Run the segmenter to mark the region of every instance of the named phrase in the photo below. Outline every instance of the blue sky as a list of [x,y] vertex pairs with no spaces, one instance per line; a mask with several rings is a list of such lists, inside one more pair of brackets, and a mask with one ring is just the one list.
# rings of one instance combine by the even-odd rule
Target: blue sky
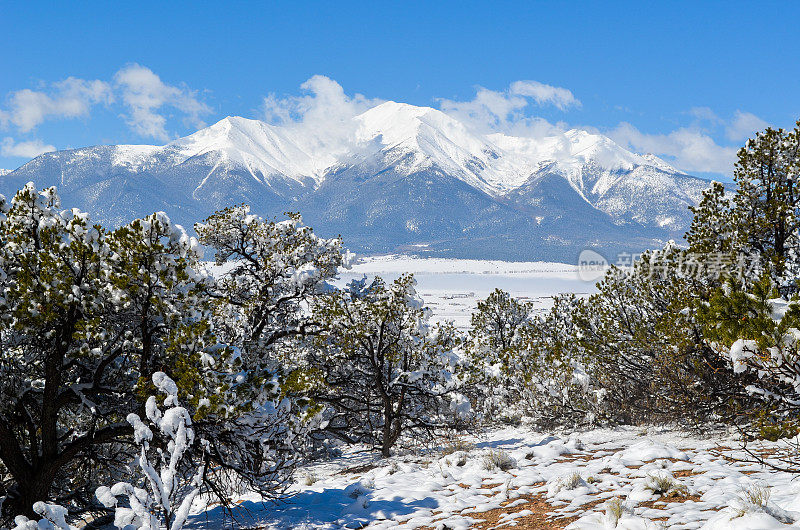
[[[506,129],[517,134],[543,134],[551,128],[581,127],[602,131],[633,150],[660,154],[682,169],[701,175],[729,174],[736,149],[749,134],[768,125],[790,127],[800,115],[800,41],[797,37],[798,3],[693,2],[444,2],[218,3],[141,2],[11,3],[0,0],[0,168],[16,168],[41,151],[105,143],[162,143],[229,115],[275,119],[303,94],[322,106],[382,99],[441,108],[471,119],[476,127]],[[318,82],[300,86],[315,75]]]

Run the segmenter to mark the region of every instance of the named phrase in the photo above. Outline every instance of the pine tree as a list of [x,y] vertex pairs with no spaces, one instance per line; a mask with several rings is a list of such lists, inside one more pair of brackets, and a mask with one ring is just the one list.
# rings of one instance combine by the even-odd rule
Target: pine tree
[[734,199],[734,214],[738,235],[738,244],[743,252],[757,252],[764,270],[769,270],[782,293],[787,294],[797,291],[794,278],[798,270],[800,255],[798,232],[800,225],[800,194],[796,182],[800,173],[800,120],[793,131],[769,128],[759,133],[740,150],[734,172],[734,178],[738,186]]
[[703,274],[702,263],[696,263],[691,255],[670,243],[662,250],[644,253],[628,273],[612,268],[598,285],[598,293],[590,296],[574,315],[578,331],[578,339],[586,360],[591,366],[593,383],[605,390],[605,405],[600,412],[608,418],[625,423],[661,419],[673,419],[683,414],[697,422],[711,415],[729,415],[735,412],[734,401],[742,397],[738,379],[725,371],[725,362],[708,345],[697,317],[698,308],[704,304],[716,276]]
[[603,392],[593,379],[595,367],[580,344],[580,331],[575,319],[583,310],[584,300],[574,294],[556,296],[550,310],[543,314],[536,315],[522,330],[522,341],[526,349],[522,364],[525,371],[524,385],[522,391],[524,412],[538,425],[548,428],[559,425],[571,425],[591,423],[597,420],[598,403],[602,400]]
[[314,311],[323,331],[316,339],[314,347],[309,349],[308,363],[318,381],[312,395],[317,402],[327,407],[323,413],[327,431],[349,442],[367,443],[379,447],[383,456],[389,456],[392,448],[404,434],[413,433],[416,439],[431,437],[442,430],[454,427],[468,414],[469,404],[457,391],[458,383],[452,373],[456,359],[452,353],[453,340],[451,327],[431,329],[428,324],[429,313],[415,292],[413,275],[404,275],[388,286],[379,277],[367,285],[366,280],[352,282],[345,290],[333,292],[317,301]]
[[[279,361],[270,355],[272,343],[303,332],[303,304],[336,269],[342,258],[338,243],[318,240],[309,230],[297,229],[297,221],[267,225],[243,215],[238,226],[253,238],[229,250],[242,250],[232,268],[238,277],[209,278],[200,263],[201,247],[161,212],[111,231],[90,224],[88,216],[76,210],[62,210],[54,188],[39,192],[30,183],[8,204],[0,200],[0,311],[0,373],[0,491],[7,492],[2,507],[6,522],[18,514],[34,518],[34,506],[63,505],[71,516],[87,511],[101,513],[104,509],[93,497],[97,485],[127,478],[133,430],[126,416],[145,413],[145,400],[153,391],[151,375],[165,371],[173,380],[193,420],[194,431],[210,442],[202,452],[213,464],[203,475],[203,486],[225,504],[236,490],[248,489],[268,498],[279,493],[290,477],[302,440],[301,404],[284,397]],[[232,226],[222,223],[202,235],[228,253]]]
[[731,198],[726,194],[723,184],[714,181],[710,188],[703,192],[702,198],[698,205],[689,207],[693,217],[686,239],[691,254],[702,255],[718,253],[728,256],[736,255],[734,251],[738,251],[736,227],[733,215]]
[[305,421],[313,411],[308,409],[306,371],[299,352],[302,339],[319,332],[319,324],[306,309],[328,289],[326,281],[335,277],[340,266],[346,263],[348,255],[343,253],[341,239],[321,239],[294,214],[284,221],[268,221],[251,214],[247,205],[238,205],[217,212],[195,227],[202,244],[210,246],[215,252],[216,269],[214,283],[209,289],[214,333],[232,352],[229,372],[237,374],[232,380],[224,370],[221,386],[229,396],[219,400],[219,405],[209,407],[207,416],[197,421],[197,428],[209,442],[209,452],[218,464],[220,482],[228,479],[227,490],[256,491],[265,498],[276,497],[291,477],[292,470],[301,457],[306,444]]
[[487,420],[511,420],[521,414],[522,395],[530,375],[530,368],[527,361],[528,347],[525,337],[525,328],[530,322],[532,314],[532,305],[515,299],[508,293],[496,288],[485,300],[478,301],[477,310],[471,315],[471,328],[465,344],[468,372],[469,394],[477,409],[481,411]]
[[[193,268],[198,258],[196,244],[162,215],[154,215],[111,233],[89,223],[88,216],[75,210],[62,211],[54,187],[38,193],[31,183],[15,196],[0,223],[1,300],[0,341],[2,348],[0,366],[0,459],[9,475],[3,477],[9,496],[3,504],[4,515],[33,515],[32,508],[35,502],[56,500],[75,512],[95,508],[93,489],[99,483],[122,472],[128,456],[123,442],[132,432],[124,416],[140,408],[139,387],[160,366],[170,366],[171,330],[177,327],[194,327],[201,319],[199,279]],[[188,341],[179,348],[193,348]]]

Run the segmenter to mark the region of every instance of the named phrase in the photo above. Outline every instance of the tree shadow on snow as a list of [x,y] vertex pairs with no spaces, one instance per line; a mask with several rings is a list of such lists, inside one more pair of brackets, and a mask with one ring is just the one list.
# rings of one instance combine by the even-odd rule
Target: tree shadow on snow
[[327,523],[341,528],[360,528],[370,523],[394,518],[427,509],[432,510],[438,508],[439,502],[431,497],[404,501],[400,496],[392,499],[372,499],[370,492],[355,497],[343,488],[327,488],[320,491],[307,490],[298,493],[281,502],[262,502],[245,501],[238,504],[234,511],[235,524],[231,525],[230,518],[221,507],[216,507],[193,517],[188,528],[195,530],[207,530],[241,526],[247,527],[267,524],[270,528],[285,529],[313,528]]
[[494,449],[504,447],[502,446],[516,445],[521,444],[525,440],[521,438],[508,438],[508,439],[485,441],[487,442],[481,442],[474,444],[474,447],[479,449],[488,448]]

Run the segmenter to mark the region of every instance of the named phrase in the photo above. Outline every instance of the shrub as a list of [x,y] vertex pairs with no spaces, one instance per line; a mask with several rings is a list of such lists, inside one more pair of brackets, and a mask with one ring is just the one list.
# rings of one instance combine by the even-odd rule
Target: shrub
[[648,475],[647,482],[645,487],[657,495],[669,497],[684,497],[688,495],[688,489],[685,485],[681,484],[670,475],[665,473]]
[[507,471],[516,467],[517,463],[515,459],[511,457],[508,453],[502,450],[492,450],[483,456],[483,460],[484,468],[488,470],[494,470],[498,469],[503,471]]

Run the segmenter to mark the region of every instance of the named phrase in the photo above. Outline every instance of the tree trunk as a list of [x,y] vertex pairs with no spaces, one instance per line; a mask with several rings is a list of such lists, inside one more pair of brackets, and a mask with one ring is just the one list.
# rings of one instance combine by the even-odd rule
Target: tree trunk
[[382,444],[381,453],[382,457],[386,458],[390,456],[390,450],[393,443],[392,438],[392,409],[390,401],[384,398],[384,421],[382,437]]
[[38,519],[40,516],[33,511],[33,506],[36,502],[43,501],[47,501],[49,492],[54,478],[50,472],[42,471],[27,480],[19,481],[9,492],[9,496],[3,506],[4,515],[8,516],[13,519],[17,515],[23,515],[31,519]]

